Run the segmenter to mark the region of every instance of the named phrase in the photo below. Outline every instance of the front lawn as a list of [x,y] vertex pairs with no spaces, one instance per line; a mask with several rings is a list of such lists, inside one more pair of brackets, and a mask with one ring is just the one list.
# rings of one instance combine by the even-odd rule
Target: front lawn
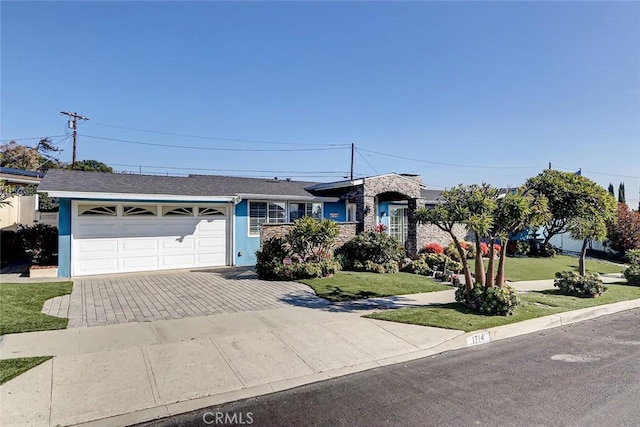
[[623,284],[606,284],[608,290],[601,296],[597,298],[583,298],[561,295],[558,290],[553,290],[521,293],[522,303],[511,316],[487,316],[470,309],[459,303],[449,303],[434,307],[395,309],[370,314],[363,316],[375,319],[450,329],[462,330],[466,332],[485,329],[566,311],[640,298],[640,287]]
[[0,384],[3,384],[8,381],[36,366],[52,358],[52,356],[42,356],[40,357],[17,358],[11,359],[6,359],[0,360]]
[[44,302],[48,299],[72,293],[72,282],[55,282],[53,283],[0,283],[0,335],[14,333],[46,330],[63,329],[67,327],[68,319],[53,317],[41,313]]
[[[558,255],[552,258],[514,257],[506,257],[505,272],[507,280],[514,282],[519,281],[530,280],[555,279],[555,272],[566,271],[578,271],[579,258],[562,255]],[[587,272],[595,272],[603,274],[610,273],[621,273],[624,268],[624,266],[596,260],[588,259],[586,265]],[[485,259],[485,266],[487,261]]]
[[318,296],[334,302],[380,297],[438,291],[450,289],[452,288],[424,276],[407,273],[384,274],[360,272],[343,271],[336,273],[333,277],[299,280],[312,288]]

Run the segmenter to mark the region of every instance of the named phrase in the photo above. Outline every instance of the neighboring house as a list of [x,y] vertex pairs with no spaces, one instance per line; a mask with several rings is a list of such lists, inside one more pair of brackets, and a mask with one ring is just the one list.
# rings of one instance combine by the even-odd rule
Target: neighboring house
[[44,176],[44,173],[3,167],[0,167],[0,180],[6,185],[12,187],[12,195],[5,200],[9,203],[4,205],[0,209],[0,229],[5,230],[15,230],[19,225],[31,225],[38,221],[38,195],[28,196],[24,195],[25,190],[24,187],[28,185],[38,185]]
[[268,179],[197,175],[185,177],[101,173],[63,170],[49,170],[38,189],[59,199],[59,275],[63,277],[154,270],[255,264],[255,252],[259,249],[261,239],[277,233],[277,227],[304,216],[332,219],[339,222],[345,233],[353,235],[357,224],[358,231],[374,229],[380,222],[388,226],[388,232],[402,241],[410,254],[429,241],[448,243],[448,237],[433,227],[418,225],[412,219],[416,208],[433,205],[439,193],[426,189],[419,176],[392,174],[328,183],[305,182],[280,179]]

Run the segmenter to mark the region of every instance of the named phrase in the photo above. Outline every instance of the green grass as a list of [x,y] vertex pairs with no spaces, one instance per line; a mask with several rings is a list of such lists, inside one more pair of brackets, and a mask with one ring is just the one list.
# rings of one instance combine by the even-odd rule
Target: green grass
[[558,290],[521,293],[522,303],[511,316],[487,316],[476,312],[459,303],[452,303],[429,307],[391,310],[374,313],[364,316],[369,318],[441,328],[462,330],[467,332],[499,326],[566,311],[640,298],[640,287],[623,284],[607,284],[607,290],[603,295],[597,298],[583,298],[561,295]]
[[42,356],[40,357],[32,357],[22,358],[6,359],[0,360],[0,384],[3,384],[8,381],[36,366],[52,358],[52,356]]
[[450,289],[450,287],[436,282],[424,276],[406,273],[383,274],[345,271],[336,273],[333,277],[314,279],[308,279],[299,281],[312,287],[318,296],[335,302],[398,295],[438,291]]
[[35,331],[61,329],[65,329],[69,320],[46,315],[41,313],[42,308],[45,301],[54,297],[70,294],[72,289],[72,282],[56,282],[52,283],[0,283],[0,335],[5,334]]
[[[579,262],[579,258],[562,255],[558,255],[552,258],[507,257],[505,265],[505,273],[508,280],[513,282],[517,281],[551,279],[555,279],[555,272],[564,271],[578,271]],[[586,266],[587,272],[595,272],[603,274],[610,273],[619,273],[623,270],[624,266],[611,263],[588,259]],[[473,260],[470,260],[472,269]],[[485,259],[485,266],[487,261]]]

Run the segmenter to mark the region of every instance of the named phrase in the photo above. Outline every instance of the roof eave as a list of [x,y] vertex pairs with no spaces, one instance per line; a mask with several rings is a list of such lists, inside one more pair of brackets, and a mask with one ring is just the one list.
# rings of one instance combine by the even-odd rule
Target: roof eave
[[321,197],[309,195],[308,196],[290,195],[259,194],[247,193],[238,193],[237,196],[245,200],[276,200],[299,201],[307,201],[330,202],[336,202],[340,200],[338,197]]
[[39,189],[39,191],[47,193],[50,197],[74,199],[83,199],[87,200],[91,199],[112,200],[140,200],[157,201],[198,202],[231,202],[236,200],[237,196],[208,196],[186,195],[154,194],[109,193],[105,192],[86,192],[64,191],[57,191],[53,190]]

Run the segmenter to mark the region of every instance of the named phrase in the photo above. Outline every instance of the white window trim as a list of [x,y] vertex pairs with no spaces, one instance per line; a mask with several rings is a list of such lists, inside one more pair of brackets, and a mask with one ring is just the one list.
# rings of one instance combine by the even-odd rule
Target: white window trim
[[255,238],[260,236],[260,232],[254,233],[251,232],[251,203],[267,203],[267,220],[268,218],[268,203],[285,203],[285,209],[286,217],[284,223],[275,223],[278,224],[286,224],[291,222],[290,217],[290,203],[316,203],[321,205],[322,213],[321,219],[325,218],[325,209],[323,201],[313,200],[298,200],[294,199],[290,200],[265,200],[253,199],[251,200],[247,200],[247,236]]

